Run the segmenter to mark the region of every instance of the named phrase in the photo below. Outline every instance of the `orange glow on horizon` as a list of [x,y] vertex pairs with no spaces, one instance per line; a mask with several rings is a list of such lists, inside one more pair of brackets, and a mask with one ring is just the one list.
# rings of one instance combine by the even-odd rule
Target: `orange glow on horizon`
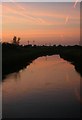
[[[39,6],[36,5],[40,3],[33,4],[29,3],[26,4],[22,3],[21,4],[17,3],[3,3],[3,7],[2,5],[3,11],[3,20],[2,27],[3,27],[2,31],[3,41],[10,39],[12,39],[12,38],[14,35],[19,36],[22,38],[31,38],[35,37],[40,38],[44,37],[45,38],[50,37],[54,37],[55,40],[55,37],[62,36],[66,38],[71,36],[79,39],[80,31],[80,17],[79,8],[71,13],[72,15],[72,17],[70,21],[69,19],[70,15],[66,18],[66,22],[64,25],[64,20],[67,13],[64,11],[62,10],[64,9],[62,6],[60,11],[60,6],[59,4],[58,8],[54,7],[51,5],[49,5],[49,4],[44,7],[43,5]],[[65,8],[68,12],[69,5],[67,4],[66,4],[67,7]],[[70,23],[66,24],[68,21],[69,20],[69,22]],[[54,4],[55,6],[55,3]],[[63,4],[62,5],[63,7]],[[46,40],[47,42],[47,39]]]

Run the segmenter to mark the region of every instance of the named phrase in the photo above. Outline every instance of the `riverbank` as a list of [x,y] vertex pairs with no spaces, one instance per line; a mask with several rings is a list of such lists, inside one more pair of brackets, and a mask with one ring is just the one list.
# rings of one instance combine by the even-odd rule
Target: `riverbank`
[[28,65],[35,59],[42,56],[50,55],[54,55],[59,54],[61,58],[62,57],[64,59],[69,61],[73,64],[74,64],[76,70],[82,75],[82,67],[81,63],[82,57],[81,58],[82,54],[82,47],[80,46],[60,46],[62,45],[57,46],[53,45],[55,46],[39,46],[33,45],[35,46],[29,45],[23,46],[15,45],[7,43],[3,43],[2,46],[2,76],[4,77],[8,74],[13,72],[17,72],[21,69],[25,68]]

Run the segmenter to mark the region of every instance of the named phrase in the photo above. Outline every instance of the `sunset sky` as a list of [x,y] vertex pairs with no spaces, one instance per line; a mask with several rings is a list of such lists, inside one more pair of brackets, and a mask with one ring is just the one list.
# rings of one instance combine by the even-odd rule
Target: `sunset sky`
[[11,42],[14,35],[21,38],[21,44],[27,44],[28,39],[29,40],[31,44],[34,39],[35,41],[35,43],[38,44],[46,44],[44,43],[51,44],[66,44],[64,45],[71,44],[79,44],[80,38],[80,3],[77,3],[76,7],[74,9],[74,3],[65,3],[61,2],[57,3],[47,3],[49,2],[41,3],[27,3],[29,2],[23,3],[12,2],[10,3],[3,3],[2,6],[2,37],[3,41],[6,41]]

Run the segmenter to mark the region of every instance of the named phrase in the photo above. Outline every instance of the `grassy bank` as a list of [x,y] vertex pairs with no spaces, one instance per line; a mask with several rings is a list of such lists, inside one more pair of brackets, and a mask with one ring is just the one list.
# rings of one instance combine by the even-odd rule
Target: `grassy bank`
[[71,62],[75,65],[75,69],[82,75],[82,70],[81,63],[82,57],[81,59],[82,53],[82,47],[78,46],[54,46],[56,45],[52,46],[30,46],[32,45],[23,46],[15,45],[7,43],[5,44],[4,42],[2,45],[2,72],[3,77],[8,74],[10,73],[19,71],[19,70],[24,68],[29,64],[35,59],[42,56],[51,55],[59,54],[60,56],[61,57]]

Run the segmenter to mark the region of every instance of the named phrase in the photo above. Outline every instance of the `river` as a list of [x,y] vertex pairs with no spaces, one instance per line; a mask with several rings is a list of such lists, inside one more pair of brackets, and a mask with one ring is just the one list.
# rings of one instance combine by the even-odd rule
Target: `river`
[[24,69],[20,70],[18,73],[14,73],[10,74],[7,76],[6,77],[2,83],[3,103],[2,102],[3,112],[3,118],[79,118],[80,116],[80,81],[81,77],[76,71],[73,65],[70,63],[64,60],[57,55],[53,55],[53,56],[40,57],[35,60],[28,66]]

